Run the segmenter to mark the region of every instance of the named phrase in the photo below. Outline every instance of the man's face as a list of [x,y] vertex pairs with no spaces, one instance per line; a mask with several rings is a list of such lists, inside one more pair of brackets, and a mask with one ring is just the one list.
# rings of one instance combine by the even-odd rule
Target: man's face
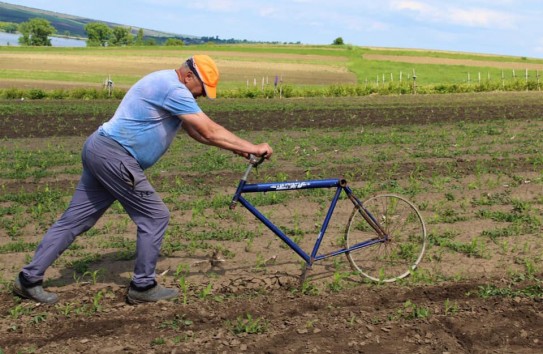
[[205,92],[203,83],[193,72],[189,71],[188,70],[186,77],[185,84],[186,86],[193,95],[194,98],[197,98],[201,96],[205,96]]

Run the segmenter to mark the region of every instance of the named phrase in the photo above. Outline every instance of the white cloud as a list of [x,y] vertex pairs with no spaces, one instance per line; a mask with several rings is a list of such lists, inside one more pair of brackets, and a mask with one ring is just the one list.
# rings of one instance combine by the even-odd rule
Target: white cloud
[[[425,23],[431,22],[456,25],[470,27],[474,27],[494,29],[508,29],[515,28],[518,21],[519,17],[508,12],[495,10],[484,7],[475,7],[467,5],[451,5],[451,3],[426,1],[406,0],[394,0],[390,2],[390,9],[397,12],[405,12],[413,15],[418,22]],[[501,2],[504,3],[508,2],[508,0]]]
[[472,27],[493,28],[509,29],[510,28],[515,28],[516,18],[506,13],[485,9],[478,8],[468,9],[453,8],[449,10],[447,18],[451,23],[461,25]]

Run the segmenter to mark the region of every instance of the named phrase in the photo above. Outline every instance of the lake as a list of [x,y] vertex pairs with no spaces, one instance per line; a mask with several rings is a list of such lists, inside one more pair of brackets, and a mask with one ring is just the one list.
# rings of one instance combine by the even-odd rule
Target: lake
[[[52,46],[57,47],[86,47],[86,40],[54,37],[52,36],[50,37]],[[18,40],[21,35],[19,34],[13,34],[4,32],[0,32],[0,46],[19,46]]]

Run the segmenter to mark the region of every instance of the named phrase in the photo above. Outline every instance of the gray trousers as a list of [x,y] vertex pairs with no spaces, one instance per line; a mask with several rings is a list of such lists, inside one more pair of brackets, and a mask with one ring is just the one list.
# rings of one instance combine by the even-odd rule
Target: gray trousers
[[68,208],[60,218],[46,233],[36,251],[31,263],[23,268],[22,273],[31,283],[43,280],[46,269],[66,250],[76,237],[92,227],[114,201],[118,200],[137,226],[136,260],[132,281],[135,286],[144,287],[152,284],[156,276],[155,270],[163,237],[170,217],[168,209],[147,179],[139,164],[127,151],[114,141],[95,132],[85,142],[82,153],[83,173]]

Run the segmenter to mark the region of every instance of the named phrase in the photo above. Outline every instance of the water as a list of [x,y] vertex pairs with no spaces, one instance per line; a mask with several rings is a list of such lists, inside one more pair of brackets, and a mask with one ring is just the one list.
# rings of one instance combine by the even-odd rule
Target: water
[[[52,46],[57,47],[86,47],[86,41],[84,40],[64,38],[54,37],[50,37]],[[0,32],[0,46],[5,46],[9,45],[12,46],[19,46],[18,39],[20,36],[20,34],[15,34]]]

